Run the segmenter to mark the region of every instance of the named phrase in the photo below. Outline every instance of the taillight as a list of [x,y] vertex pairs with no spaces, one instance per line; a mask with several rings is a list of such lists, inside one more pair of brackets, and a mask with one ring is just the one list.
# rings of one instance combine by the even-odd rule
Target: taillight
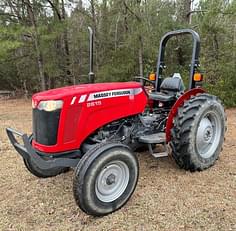
[[203,74],[199,73],[195,73],[193,77],[193,79],[195,82],[199,82],[203,80]]

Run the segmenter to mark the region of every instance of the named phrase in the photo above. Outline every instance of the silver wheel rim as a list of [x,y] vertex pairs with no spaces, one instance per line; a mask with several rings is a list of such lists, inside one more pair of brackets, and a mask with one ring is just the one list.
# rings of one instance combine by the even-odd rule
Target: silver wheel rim
[[221,124],[219,115],[214,112],[215,111],[210,111],[205,114],[201,120],[197,131],[196,144],[199,155],[203,158],[209,158],[214,155],[220,141],[222,128],[222,124]]
[[96,180],[95,186],[95,190],[97,198],[103,202],[111,202],[115,200],[121,196],[124,192],[128,184],[129,180],[129,169],[126,163],[125,162],[116,160],[118,161],[113,161],[106,165],[99,174]]

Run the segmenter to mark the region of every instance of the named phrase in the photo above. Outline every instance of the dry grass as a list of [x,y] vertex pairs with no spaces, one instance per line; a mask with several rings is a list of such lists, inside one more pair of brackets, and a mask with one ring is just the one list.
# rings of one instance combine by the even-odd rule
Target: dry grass
[[156,159],[145,153],[138,154],[141,168],[139,183],[134,194],[126,206],[113,214],[100,218],[94,218],[85,214],[75,205],[72,193],[72,181],[73,171],[53,178],[45,179],[39,179],[30,174],[24,167],[21,157],[14,151],[5,134],[5,128],[9,126],[30,133],[31,129],[31,101],[15,100],[0,101],[0,145],[1,150],[0,187],[0,230],[91,230],[195,230],[228,230],[236,230],[236,109],[227,110],[228,118],[228,130],[224,150],[215,166],[203,172],[191,173],[179,169],[170,158]]

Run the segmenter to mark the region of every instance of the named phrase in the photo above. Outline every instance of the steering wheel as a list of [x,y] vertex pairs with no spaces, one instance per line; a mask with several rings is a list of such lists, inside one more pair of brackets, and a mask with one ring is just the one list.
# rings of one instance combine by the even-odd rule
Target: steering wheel
[[142,85],[145,86],[146,82],[150,83],[151,84],[155,87],[155,81],[152,81],[144,77],[138,76],[134,77],[135,80],[144,80]]

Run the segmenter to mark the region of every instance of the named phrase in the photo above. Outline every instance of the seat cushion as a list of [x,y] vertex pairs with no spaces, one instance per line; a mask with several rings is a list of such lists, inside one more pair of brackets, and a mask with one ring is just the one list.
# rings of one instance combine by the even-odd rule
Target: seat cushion
[[184,91],[184,87],[183,82],[181,78],[173,77],[169,77],[164,79],[160,87],[160,92],[155,92],[149,93],[149,98],[153,100],[165,102],[170,101],[176,100],[178,93]]
[[161,92],[151,92],[153,93],[149,93],[149,98],[153,100],[165,102],[174,100],[176,99],[175,94],[168,94]]

